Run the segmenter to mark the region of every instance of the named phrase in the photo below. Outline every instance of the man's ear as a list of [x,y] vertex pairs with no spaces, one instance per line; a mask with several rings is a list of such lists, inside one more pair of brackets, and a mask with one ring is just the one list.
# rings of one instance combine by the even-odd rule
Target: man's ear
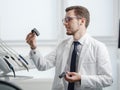
[[85,18],[81,18],[80,21],[80,25],[85,24],[86,23],[86,19]]

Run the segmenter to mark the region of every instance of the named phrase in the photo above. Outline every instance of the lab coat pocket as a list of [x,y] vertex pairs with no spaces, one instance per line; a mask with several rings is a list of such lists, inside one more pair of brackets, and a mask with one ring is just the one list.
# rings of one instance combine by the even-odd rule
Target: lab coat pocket
[[91,59],[89,59],[85,61],[82,63],[82,66],[84,70],[83,70],[85,74],[96,74],[96,61]]

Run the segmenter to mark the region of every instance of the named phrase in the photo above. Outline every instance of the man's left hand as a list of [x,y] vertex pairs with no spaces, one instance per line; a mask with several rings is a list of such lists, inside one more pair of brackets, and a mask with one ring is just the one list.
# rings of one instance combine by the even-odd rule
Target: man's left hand
[[65,81],[66,80],[69,82],[76,82],[81,80],[81,78],[79,74],[75,72],[67,72],[65,77]]

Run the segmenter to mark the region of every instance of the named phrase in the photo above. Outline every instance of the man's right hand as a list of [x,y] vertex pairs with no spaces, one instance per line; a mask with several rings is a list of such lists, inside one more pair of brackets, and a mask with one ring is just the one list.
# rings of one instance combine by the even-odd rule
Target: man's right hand
[[36,49],[37,45],[36,44],[36,37],[35,33],[32,33],[32,32],[28,34],[26,38],[26,42],[30,45],[31,49]]

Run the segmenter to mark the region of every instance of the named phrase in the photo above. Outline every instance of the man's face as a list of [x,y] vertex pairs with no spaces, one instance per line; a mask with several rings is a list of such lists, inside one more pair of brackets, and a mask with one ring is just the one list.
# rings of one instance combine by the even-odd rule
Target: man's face
[[80,19],[75,15],[74,10],[71,10],[67,12],[64,20],[64,24],[67,32],[65,33],[68,35],[74,35],[80,28]]

